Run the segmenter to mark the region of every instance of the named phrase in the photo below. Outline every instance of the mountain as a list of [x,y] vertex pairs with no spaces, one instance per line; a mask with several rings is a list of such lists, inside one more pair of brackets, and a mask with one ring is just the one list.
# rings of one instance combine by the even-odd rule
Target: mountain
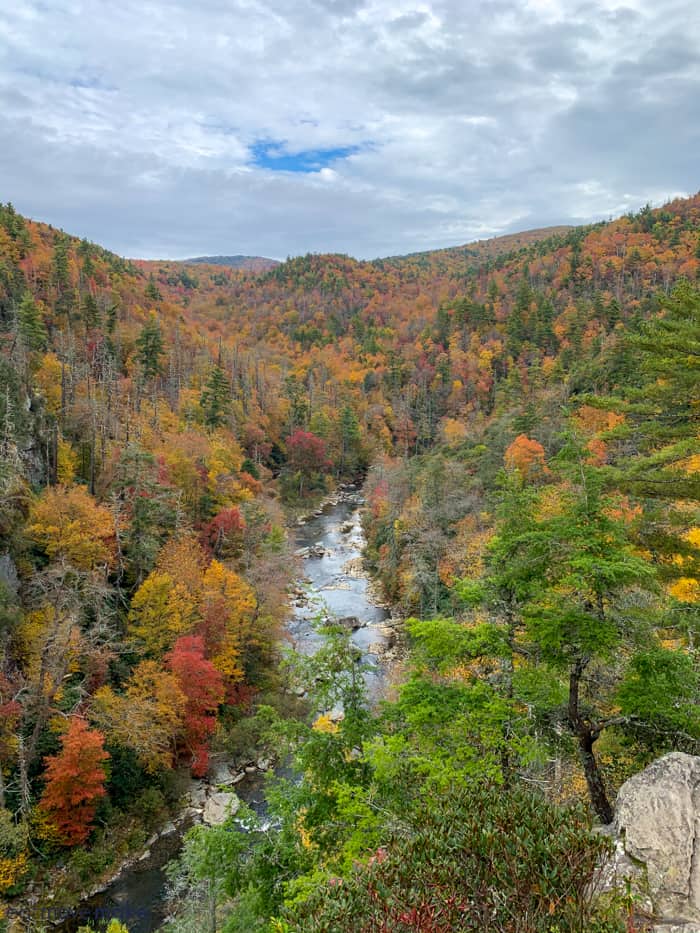
[[255,256],[236,255],[230,256],[221,255],[219,256],[205,256],[189,258],[182,261],[185,264],[200,264],[224,266],[240,270],[256,272],[266,271],[280,264],[278,260]]
[[570,225],[558,225],[496,236],[483,240],[473,241],[463,245],[416,252],[387,257],[376,261],[400,266],[405,263],[424,262],[433,268],[438,264],[457,260],[476,261],[484,261],[525,248],[541,241],[565,234],[575,228]]

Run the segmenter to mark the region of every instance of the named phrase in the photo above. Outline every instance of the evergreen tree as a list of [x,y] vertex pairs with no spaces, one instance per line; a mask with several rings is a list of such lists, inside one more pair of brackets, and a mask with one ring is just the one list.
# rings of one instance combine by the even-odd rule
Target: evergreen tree
[[621,321],[621,312],[619,303],[615,297],[613,297],[608,304],[607,309],[607,313],[608,325],[611,330]]
[[83,317],[87,330],[93,330],[98,326],[99,320],[99,308],[96,300],[92,293],[88,292],[84,299],[83,310]]
[[29,292],[25,292],[18,310],[18,332],[25,346],[31,351],[40,351],[46,348],[47,341],[47,334],[42,314],[38,306]]
[[357,468],[360,457],[361,435],[359,423],[356,415],[351,406],[346,404],[341,411],[340,420],[340,469],[342,473],[345,469],[351,471]]
[[688,460],[700,451],[700,292],[684,281],[677,286],[670,298],[663,300],[663,315],[641,326],[641,332],[627,339],[636,362],[633,372],[635,383],[621,387],[615,396],[591,400],[600,407],[610,407],[624,415],[624,422],[610,434],[610,439],[619,444],[615,466],[609,471],[612,484],[643,498],[700,500],[700,474],[687,469]]
[[208,378],[200,400],[200,406],[202,410],[206,426],[213,430],[224,426],[227,422],[230,410],[231,398],[231,392],[229,382],[221,366],[217,363],[213,368]]
[[163,371],[162,360],[164,349],[163,338],[160,325],[155,315],[151,315],[136,341],[137,351],[137,357],[144,379],[149,381],[161,375]]
[[145,295],[150,301],[155,302],[162,300],[162,295],[155,282],[153,275],[151,275],[145,289]]
[[508,340],[508,351],[514,358],[518,356],[523,343],[527,336],[527,324],[532,298],[532,290],[527,280],[523,279],[518,288],[515,305],[508,318],[506,325],[506,329]]

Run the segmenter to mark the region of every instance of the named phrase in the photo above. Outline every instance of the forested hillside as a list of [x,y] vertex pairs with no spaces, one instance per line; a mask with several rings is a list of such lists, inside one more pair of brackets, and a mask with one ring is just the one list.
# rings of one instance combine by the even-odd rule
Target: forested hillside
[[239,255],[219,255],[215,256],[203,256],[190,258],[183,261],[186,264],[190,264],[199,265],[203,264],[210,265],[221,265],[230,267],[236,269],[255,272],[261,272],[273,268],[279,264],[278,260],[269,259],[264,257]]
[[[459,846],[498,858],[467,819],[474,800],[507,827],[504,799],[526,826],[550,826],[535,864],[545,880],[568,847],[582,845],[582,866],[596,848],[581,808],[570,825],[562,805],[577,801],[608,823],[616,787],[634,769],[670,747],[697,751],[700,449],[700,195],[595,226],[542,230],[447,250],[366,262],[339,255],[306,255],[259,272],[224,266],[124,259],[0,206],[0,892],[13,897],[60,866],[85,882],[140,843],[178,802],[177,774],[205,774],[211,749],[224,749],[244,715],[258,711],[275,743],[287,742],[307,780],[279,790],[279,832],[259,832],[254,853],[243,860],[241,834],[194,836],[181,869],[192,890],[215,891],[228,930],[350,931],[359,915],[371,930],[468,930],[458,890],[440,927],[431,897],[453,872],[446,821],[450,808],[465,815]],[[367,565],[408,621],[411,651],[396,698],[380,715],[368,709],[342,638],[309,676],[317,686],[333,680],[314,712],[343,701],[342,723],[285,724],[277,688],[279,651],[294,568],[285,517],[345,480],[366,479]],[[554,894],[526,930],[577,929],[563,897],[559,927],[549,927]],[[428,866],[424,857],[426,825],[437,851]],[[407,831],[415,844],[402,868],[401,841]],[[527,794],[534,784],[543,795],[542,811]]]

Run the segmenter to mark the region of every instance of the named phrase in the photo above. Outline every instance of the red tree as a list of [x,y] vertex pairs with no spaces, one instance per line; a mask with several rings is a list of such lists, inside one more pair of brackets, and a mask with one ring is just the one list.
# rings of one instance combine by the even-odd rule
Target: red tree
[[72,846],[84,842],[90,834],[98,800],[106,794],[104,784],[106,775],[103,763],[111,757],[104,749],[104,737],[99,731],[90,729],[85,720],[79,717],[72,717],[67,731],[61,738],[62,749],[59,753],[46,759],[46,786],[40,802],[40,809],[46,813],[64,845]]
[[288,461],[293,470],[299,474],[299,495],[302,496],[305,481],[311,478],[316,474],[321,473],[329,469],[331,465],[326,453],[326,449],[324,441],[313,433],[298,429],[285,440]]
[[235,506],[222,510],[209,522],[202,527],[201,539],[203,546],[209,550],[216,558],[222,555],[229,556],[235,556],[240,549],[245,528],[245,521],[239,509]]
[[186,698],[182,743],[190,758],[190,765],[193,775],[200,777],[206,773],[208,766],[208,742],[216,726],[216,713],[225,693],[222,676],[204,655],[204,642],[201,636],[183,636],[177,640],[167,658],[167,666],[178,679],[179,685]]

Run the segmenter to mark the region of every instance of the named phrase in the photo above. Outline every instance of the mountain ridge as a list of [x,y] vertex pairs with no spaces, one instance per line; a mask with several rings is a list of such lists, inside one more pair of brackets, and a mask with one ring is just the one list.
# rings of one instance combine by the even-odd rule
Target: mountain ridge
[[192,265],[212,265],[223,266],[241,270],[257,272],[264,271],[275,267],[280,264],[279,260],[266,257],[236,254],[234,255],[217,255],[192,257],[180,260],[183,264]]

